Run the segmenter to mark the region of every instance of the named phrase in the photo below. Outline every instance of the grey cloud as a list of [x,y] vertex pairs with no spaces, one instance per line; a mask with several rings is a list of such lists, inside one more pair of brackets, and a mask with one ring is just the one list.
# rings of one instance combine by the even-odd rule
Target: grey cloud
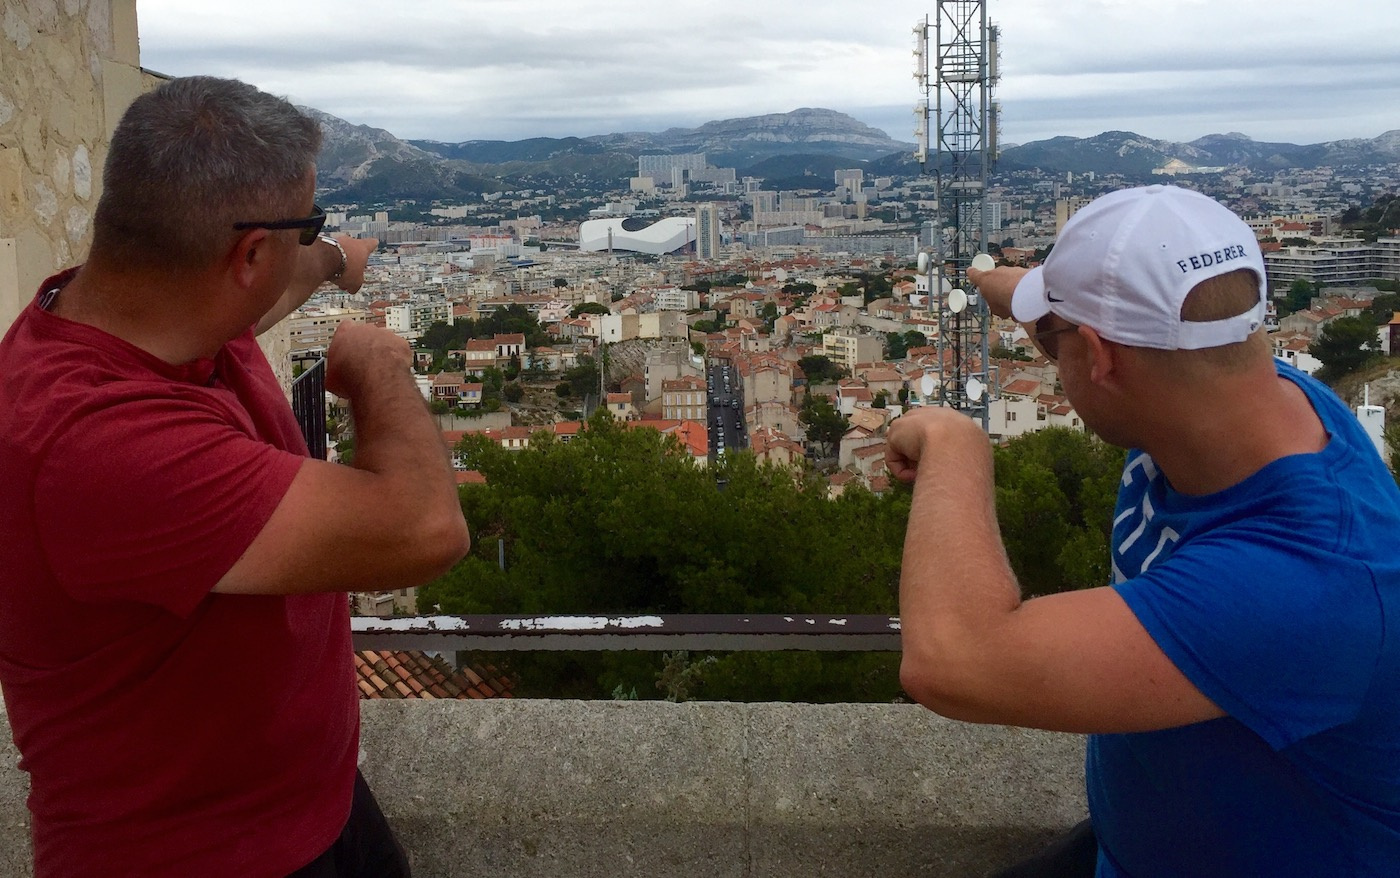
[[[140,0],[143,64],[169,74],[211,73],[241,78],[347,119],[412,137],[512,139],[693,126],[712,119],[822,106],[845,111],[903,141],[913,139],[912,25],[936,5],[912,0],[864,0],[857,4],[810,3],[803,0],[672,0],[663,6],[631,0],[597,0],[585,15],[576,2],[539,0],[517,6],[422,0],[389,8],[353,0],[300,0],[295,9],[268,16],[262,0],[240,0],[238,13],[166,0]],[[1369,3],[1364,19],[1325,12],[1302,0],[1272,0],[1266,18],[1245,0],[1157,4],[1079,0],[992,0],[988,14],[1002,26],[1004,129],[1022,141],[1060,133],[1091,134],[1107,128],[1133,128],[1146,136],[1178,138],[1180,132],[1240,129],[1261,140],[1264,132],[1291,130],[1290,141],[1331,139],[1314,120],[1378,124],[1395,105],[1400,74],[1389,46],[1364,35],[1390,33],[1400,16],[1400,4]]]

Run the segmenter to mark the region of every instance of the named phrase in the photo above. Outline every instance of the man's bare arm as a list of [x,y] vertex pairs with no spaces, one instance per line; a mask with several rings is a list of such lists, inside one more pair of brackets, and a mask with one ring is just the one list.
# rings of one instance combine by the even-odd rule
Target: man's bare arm
[[1017,283],[1030,270],[1012,266],[1001,266],[985,271],[969,268],[967,272],[968,281],[975,286],[985,299],[994,317],[1011,318],[1011,298]]
[[[301,248],[298,263],[292,279],[283,295],[259,321],[254,331],[256,335],[261,335],[299,307],[323,284],[330,281],[340,266],[340,252],[330,245],[318,240],[314,245]],[[345,272],[333,282],[342,289],[352,293],[358,291],[363,284],[368,257],[378,247],[378,240],[373,238],[358,239],[342,234],[333,235],[347,254]]]
[[257,594],[376,590],[414,586],[441,574],[466,553],[470,545],[448,452],[409,368],[411,352],[405,341],[380,328],[347,322],[340,325],[327,356],[327,389],[351,401],[357,444],[353,467],[307,459],[263,530],[214,588],[215,592]]
[[995,513],[990,444],[978,425],[951,410],[929,408],[903,416],[892,425],[889,435],[889,463],[894,476],[914,483],[914,495],[904,552],[899,599],[903,648],[901,680],[908,694],[937,712],[968,721],[1010,724],[1074,732],[1120,732],[1159,729],[1207,720],[1224,714],[1169,661],[1116,592],[1106,587],[1023,600],[1002,546]]

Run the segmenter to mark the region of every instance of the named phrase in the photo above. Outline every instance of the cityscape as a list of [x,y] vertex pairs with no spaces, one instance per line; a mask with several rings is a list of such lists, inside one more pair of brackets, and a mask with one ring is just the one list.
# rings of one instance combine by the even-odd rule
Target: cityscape
[[[323,354],[334,324],[345,319],[380,322],[418,345],[424,394],[520,447],[533,427],[569,430],[598,406],[671,431],[687,420],[713,427],[742,400],[743,447],[767,462],[823,464],[837,491],[854,480],[878,491],[887,488],[878,451],[882,429],[904,407],[929,404],[924,375],[940,380],[937,307],[914,260],[937,233],[930,176],[869,176],[861,167],[842,168],[802,189],[772,191],[759,179],[709,165],[704,154],[642,155],[626,187],[583,194],[531,190],[491,193],[471,204],[406,205],[420,220],[397,220],[395,207],[364,214],[352,206],[331,205],[331,223],[346,232],[383,241],[365,289],[353,297],[335,291],[317,296],[289,324],[294,357],[309,362]],[[1276,353],[1312,373],[1323,365],[1307,352],[1329,320],[1358,313],[1380,292],[1371,281],[1400,281],[1400,221],[1391,210],[1389,234],[1365,234],[1346,225],[1364,210],[1389,201],[1400,184],[1400,162],[1364,167],[1319,167],[1258,171],[1245,166],[1197,168],[1178,159],[1146,175],[1018,170],[993,174],[986,197],[990,250],[1009,264],[1035,264],[1076,209],[1103,192],[1150,181],[1197,188],[1228,205],[1252,226],[1265,249],[1276,306],[1270,319]],[[1009,322],[993,326],[994,383],[987,432],[998,442],[1047,426],[1082,427],[1056,388],[1054,367],[1035,354],[1022,329]],[[481,377],[494,368],[521,389],[558,385],[563,374],[599,360],[608,349],[606,369],[547,412],[533,393],[488,412]],[[520,333],[473,340],[450,350],[433,325],[482,319],[501,309],[527,311],[548,343],[528,346]],[[801,421],[802,400],[817,388],[852,425],[832,460],[817,460]],[[707,386],[708,413],[695,409],[697,383],[719,364],[734,371],[733,397]],[[835,381],[809,381],[798,363],[815,355],[840,370]],[[1286,295],[1302,279],[1324,293],[1313,306],[1288,308]],[[721,453],[714,428],[688,446],[698,461],[711,462]],[[1377,341],[1388,353],[1388,332]]]

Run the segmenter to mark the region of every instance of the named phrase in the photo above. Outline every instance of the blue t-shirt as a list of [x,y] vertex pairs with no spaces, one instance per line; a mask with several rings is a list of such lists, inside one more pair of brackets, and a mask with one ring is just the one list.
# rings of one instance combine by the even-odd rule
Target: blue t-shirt
[[1228,714],[1225,718],[1155,732],[1091,736],[1087,756],[1088,798],[1100,844],[1099,876],[1233,876],[1400,876],[1400,638],[1394,635],[1400,622],[1400,491],[1353,414],[1327,387],[1281,363],[1278,373],[1303,389],[1331,437],[1323,451],[1281,458],[1232,488],[1204,497],[1174,492],[1148,455],[1132,452],[1124,471],[1113,528],[1114,586],[1161,649],[1194,685]]

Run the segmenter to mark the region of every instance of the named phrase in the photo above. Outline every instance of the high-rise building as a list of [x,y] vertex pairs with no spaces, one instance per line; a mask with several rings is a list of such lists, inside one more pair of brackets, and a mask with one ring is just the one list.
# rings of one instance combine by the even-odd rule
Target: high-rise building
[[1056,204],[1056,235],[1058,236],[1070,218],[1080,209],[1090,203],[1091,199],[1081,196],[1073,196],[1066,199],[1057,199]]
[[1005,202],[987,200],[958,203],[959,222],[962,227],[980,227],[982,212],[987,211],[987,222],[986,227],[989,233],[999,232],[1005,224]]
[[835,173],[835,188],[838,195],[842,200],[849,201],[862,191],[864,174],[862,169],[837,169]]
[[748,193],[749,199],[753,208],[755,222],[763,223],[760,214],[777,212],[778,192],[754,189]]
[[696,256],[698,260],[705,261],[715,260],[719,257],[721,237],[720,232],[720,221],[718,207],[714,204],[699,204],[696,209]]
[[651,177],[657,185],[671,185],[676,176],[676,172],[704,171],[707,166],[705,153],[668,155],[663,154],[643,155],[638,156],[638,177]]
[[839,169],[834,172],[834,182],[836,186],[846,186],[854,191],[858,191],[862,187],[864,174],[863,169]]

